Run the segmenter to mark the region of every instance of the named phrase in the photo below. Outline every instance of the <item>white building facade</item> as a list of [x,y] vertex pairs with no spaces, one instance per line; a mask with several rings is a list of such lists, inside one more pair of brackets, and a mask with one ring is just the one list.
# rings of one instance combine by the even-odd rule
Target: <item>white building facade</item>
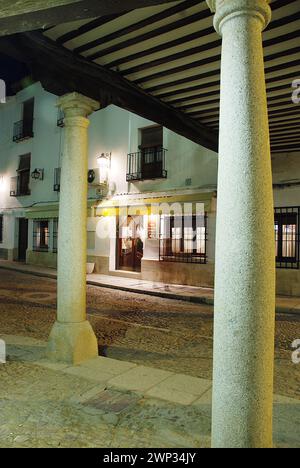
[[[214,273],[218,159],[217,154],[149,121],[114,106],[110,106],[93,113],[90,118],[89,139],[89,188],[87,204],[88,214],[88,239],[87,262],[95,265],[95,272],[110,275],[136,277],[148,280],[207,287],[214,287]],[[57,97],[43,90],[38,82],[27,87],[0,107],[0,258],[56,268],[57,262],[57,241],[59,220],[60,170],[64,139],[63,115],[59,115],[56,105]],[[274,252],[277,262],[277,293],[300,296],[299,228],[300,206],[300,176],[299,153],[277,154],[273,158],[273,172],[275,215],[275,235]],[[237,232],[243,227],[236,225]]]

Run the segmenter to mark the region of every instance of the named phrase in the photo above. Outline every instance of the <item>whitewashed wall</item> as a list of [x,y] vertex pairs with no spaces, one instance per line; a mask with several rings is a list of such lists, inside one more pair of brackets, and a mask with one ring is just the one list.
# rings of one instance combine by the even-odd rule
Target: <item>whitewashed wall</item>
[[272,159],[273,173],[273,180],[274,184],[296,184],[289,187],[285,186],[274,190],[274,202],[276,207],[300,206],[300,185],[295,185],[300,182],[300,152],[297,153],[285,153],[273,155]]

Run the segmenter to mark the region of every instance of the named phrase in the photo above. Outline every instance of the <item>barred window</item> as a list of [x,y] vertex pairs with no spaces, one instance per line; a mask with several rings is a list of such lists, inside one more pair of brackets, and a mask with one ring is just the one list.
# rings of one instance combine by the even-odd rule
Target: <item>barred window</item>
[[291,207],[287,208],[275,208],[275,245],[276,263],[278,268],[295,269],[299,269],[300,265],[300,257],[299,253],[300,245],[300,228],[299,224],[300,216],[300,207]]
[[56,217],[53,221],[53,252],[56,253],[58,252],[58,220]]
[[207,215],[179,216],[161,216],[160,223],[160,260],[163,261],[181,262],[188,263],[200,263],[205,264],[207,260],[206,252],[207,236]]
[[0,215],[0,243],[3,243],[3,215]]
[[35,220],[34,222],[33,235],[33,250],[37,252],[48,252],[49,250],[49,221],[47,220]]

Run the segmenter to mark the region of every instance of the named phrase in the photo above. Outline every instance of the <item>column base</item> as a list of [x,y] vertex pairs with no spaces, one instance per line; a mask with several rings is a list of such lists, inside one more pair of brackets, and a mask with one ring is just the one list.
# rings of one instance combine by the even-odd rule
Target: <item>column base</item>
[[98,343],[94,332],[89,322],[87,321],[77,323],[65,323],[55,322],[55,323],[50,334],[46,353],[48,358],[52,361],[74,365],[98,356]]

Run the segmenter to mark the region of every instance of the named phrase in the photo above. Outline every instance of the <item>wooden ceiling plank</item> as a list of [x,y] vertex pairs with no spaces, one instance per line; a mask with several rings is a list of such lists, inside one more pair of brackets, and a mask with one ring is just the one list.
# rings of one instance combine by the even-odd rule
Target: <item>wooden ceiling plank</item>
[[171,41],[161,43],[157,46],[144,50],[144,49],[134,54],[128,55],[124,54],[124,56],[111,62],[106,65],[109,69],[141,58],[145,58],[146,56],[154,54],[158,52],[161,52],[165,50],[173,48],[186,43],[194,41],[210,34],[214,34],[215,32],[213,26],[204,30],[202,30],[183,36]]
[[[140,85],[152,80],[159,79],[166,76],[178,73],[189,70],[209,64],[216,63],[221,60],[221,54],[216,54],[218,55],[208,57],[187,63],[183,65],[178,66],[157,72],[151,74],[134,80],[135,84]],[[296,55],[300,54],[300,46],[292,48],[288,48],[282,51],[271,54],[265,56],[265,63],[274,60],[285,58],[289,59],[289,55]],[[129,76],[129,74],[124,72],[124,76]],[[289,64],[288,63],[284,63],[285,67]],[[268,68],[266,68],[266,72],[268,72]]]
[[117,44],[88,55],[87,54],[87,58],[92,61],[96,60],[104,56],[140,43],[166,33],[202,20],[202,19],[209,18],[211,14],[208,8],[200,12],[181,19],[174,22],[148,32],[136,37],[121,42]]
[[[191,94],[187,96],[181,98],[173,99],[168,99],[166,102],[171,105],[179,105],[184,104],[188,106],[191,101],[199,100],[205,98],[207,98],[220,95],[220,86],[215,90],[211,91],[207,91],[207,86],[203,85],[202,88],[204,92],[202,93]],[[291,91],[291,83],[286,84],[267,89],[269,99],[273,99],[285,97],[290,97]],[[283,90],[287,90],[287,95],[275,94],[273,97],[273,93],[277,93]],[[159,99],[162,99],[161,95]]]
[[127,14],[131,11],[127,11],[106,16],[102,16],[91,21],[85,24],[74,30],[68,32],[57,38],[56,41],[59,44],[63,44],[80,36],[92,30],[110,22]]
[[107,35],[88,42],[83,45],[78,47],[74,49],[74,52],[80,54],[96,47],[112,41],[133,32],[138,31],[150,25],[168,18],[174,15],[182,12],[187,10],[187,9],[199,4],[199,0],[186,0],[174,6],[173,6],[153,15],[151,15],[137,22],[120,29]]
[[[164,64],[194,55],[200,54],[209,50],[220,47],[222,43],[221,39],[217,39],[193,48],[189,48],[183,51],[172,54],[168,54],[165,56],[155,60],[150,61],[146,61],[142,64],[138,65],[134,67],[128,68],[121,71],[122,75],[128,75],[146,70]],[[300,32],[298,28],[296,30],[273,38],[267,41],[264,41],[264,46],[265,48],[286,42],[290,40],[300,38]],[[281,57],[282,52],[277,52],[279,53],[273,55],[269,60],[272,60]],[[211,33],[210,29],[203,31],[203,37]],[[130,63],[130,55],[125,59]],[[147,56],[147,51],[144,51],[144,56]],[[296,48],[296,52],[298,52],[298,48]],[[112,66],[109,63],[108,67]],[[299,16],[300,19],[300,13]]]

